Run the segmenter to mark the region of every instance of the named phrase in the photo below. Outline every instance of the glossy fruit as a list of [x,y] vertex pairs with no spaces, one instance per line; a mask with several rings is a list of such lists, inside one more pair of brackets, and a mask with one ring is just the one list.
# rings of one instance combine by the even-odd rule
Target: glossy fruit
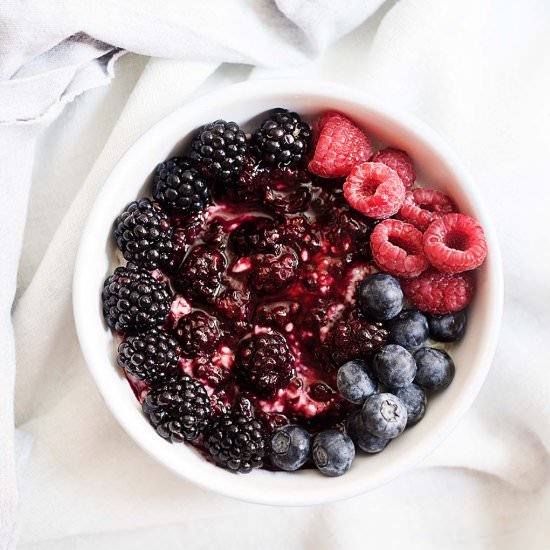
[[425,347],[419,349],[413,354],[417,365],[417,371],[415,379],[415,383],[430,391],[438,391],[447,388],[451,383],[455,374],[455,366],[453,360],[446,351]]
[[402,346],[407,349],[413,349],[418,347],[426,341],[429,335],[428,321],[425,315],[418,311],[414,310],[403,311],[390,321],[390,331],[389,342]]
[[297,425],[287,425],[277,429],[271,436],[270,443],[271,455],[270,453],[272,463],[277,467],[286,471],[295,471],[302,467],[307,461],[311,454],[311,438],[307,430],[301,426]]
[[411,384],[415,377],[417,368],[413,357],[404,347],[394,344],[390,344],[385,346],[375,354],[373,361],[373,367],[378,379],[380,383],[390,389],[395,389],[407,386]]
[[371,151],[369,139],[352,121],[340,113],[332,112],[326,112],[317,122],[318,136],[313,157],[308,166],[310,172],[321,177],[328,178],[346,177],[355,166],[367,161]]
[[361,413],[365,428],[372,434],[380,438],[392,439],[400,435],[405,429],[407,422],[407,411],[405,406],[401,400],[394,395],[389,393],[371,395],[363,406]]
[[367,162],[354,167],[349,174],[343,188],[345,198],[353,208],[365,215],[377,219],[385,219],[396,214],[402,205],[405,197],[405,187],[396,172],[384,164],[380,163]]
[[319,433],[315,436],[313,443],[313,459],[316,466],[322,474],[332,477],[340,476],[347,472],[351,466],[355,456],[355,448],[352,440],[347,434],[334,430],[327,430]]
[[337,375],[337,386],[340,393],[347,401],[357,404],[362,404],[369,396],[377,391],[377,386],[374,380],[372,380],[368,373],[368,367],[366,362],[361,360],[353,360],[345,363],[339,368]]
[[392,319],[402,310],[404,301],[403,292],[400,284],[398,280],[390,275],[382,273],[376,273],[365,278],[357,287],[357,300],[360,311],[367,317],[375,320],[386,321]]

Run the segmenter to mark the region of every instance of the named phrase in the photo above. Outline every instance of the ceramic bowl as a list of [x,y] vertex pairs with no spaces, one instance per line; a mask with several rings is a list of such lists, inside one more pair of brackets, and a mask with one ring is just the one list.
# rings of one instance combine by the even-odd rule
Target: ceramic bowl
[[[501,318],[503,285],[500,256],[495,231],[477,192],[475,183],[457,157],[438,134],[419,121],[356,90],[325,82],[286,80],[263,80],[243,83],[224,88],[185,105],[162,119],[136,141],[122,157],[106,181],[91,210],[83,232],[74,273],[74,315],[80,343],[89,369],[106,404],[127,433],[149,454],[176,474],[200,486],[225,495],[252,502],[276,505],[304,505],[329,502],[359,494],[382,484],[411,468],[437,446],[451,431],[473,402],[488,372],[494,352]],[[250,131],[262,114],[275,107],[284,107],[311,118],[327,110],[336,110],[346,114],[378,142],[406,150],[414,161],[419,180],[423,185],[439,188],[453,197],[462,211],[476,217],[485,228],[489,250],[488,258],[477,274],[477,293],[469,313],[469,325],[465,339],[451,351],[457,367],[455,380],[448,389],[430,399],[426,416],[420,423],[397,439],[381,454],[372,456],[359,454],[349,472],[339,478],[326,478],[313,469],[290,473],[259,470],[246,475],[235,475],[213,465],[187,444],[173,445],[159,437],[147,422],[129,385],[116,365],[113,337],[103,320],[100,296],[104,279],[111,273],[116,261],[112,235],[112,222],[127,203],[149,193],[151,174],[158,163],[181,150],[188,144],[191,134],[202,124],[220,118],[236,121]]]

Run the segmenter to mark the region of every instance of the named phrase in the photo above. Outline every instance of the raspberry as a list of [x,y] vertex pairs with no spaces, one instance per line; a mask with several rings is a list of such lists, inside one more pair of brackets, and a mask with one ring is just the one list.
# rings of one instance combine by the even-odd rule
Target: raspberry
[[414,184],[416,177],[412,161],[408,154],[404,151],[390,147],[377,152],[371,159],[370,162],[382,163],[396,171],[406,190],[410,189]]
[[283,289],[297,277],[298,265],[298,261],[295,255],[291,253],[286,253],[279,256],[269,254],[259,256],[249,278],[249,283],[254,290],[263,294],[273,294]]
[[329,349],[329,353],[334,364],[338,366],[351,359],[363,358],[371,353],[382,347],[386,342],[389,334],[387,329],[380,322],[371,322],[359,317],[356,312],[352,312],[351,314],[336,323],[330,332],[327,341]]
[[440,271],[448,273],[459,273],[477,268],[482,264],[487,254],[487,245],[483,229],[477,220],[467,215],[454,213],[446,215],[432,223],[425,232],[423,239],[424,252],[430,263]]
[[438,219],[443,215],[449,213],[456,212],[456,208],[452,200],[445,194],[440,191],[433,189],[416,188],[406,194],[404,202],[399,212],[399,216],[405,221],[414,225],[423,231],[434,221]]
[[397,213],[405,198],[405,188],[397,173],[386,165],[381,163],[367,162],[354,167],[343,186],[344,196],[352,207],[367,216],[378,219],[387,218]]
[[218,218],[213,218],[210,222],[206,230],[202,235],[202,239],[204,243],[213,248],[220,250],[226,248],[227,242],[227,233],[226,233],[224,221]]
[[272,397],[278,389],[286,387],[294,375],[294,356],[291,351],[284,336],[279,331],[251,336],[242,340],[236,355],[236,372],[238,381],[242,387],[250,390],[261,396]]
[[416,277],[430,266],[422,249],[422,233],[412,225],[395,219],[383,220],[376,226],[370,238],[371,249],[374,259],[382,270],[392,275],[402,277]]
[[189,357],[194,357],[206,353],[213,352],[221,337],[221,331],[218,323],[216,319],[201,311],[195,311],[187,315],[183,316],[179,321],[176,330],[176,334],[181,344],[181,349],[182,355]]
[[214,298],[218,291],[221,284],[221,276],[226,264],[225,258],[218,252],[204,245],[199,245],[192,249],[187,256],[178,272],[176,274],[173,281],[176,289],[185,296],[199,300],[210,301]]
[[444,314],[464,309],[471,301],[474,295],[475,285],[472,275],[468,273],[454,275],[443,273],[439,273],[434,270],[428,270],[417,278],[402,280],[402,287],[405,294],[420,311],[436,314]]
[[310,172],[321,177],[329,178],[344,177],[348,175],[353,167],[368,160],[371,149],[369,140],[365,134],[346,117],[336,112],[326,112],[319,120],[317,124],[319,135],[315,148],[314,155],[308,166]]

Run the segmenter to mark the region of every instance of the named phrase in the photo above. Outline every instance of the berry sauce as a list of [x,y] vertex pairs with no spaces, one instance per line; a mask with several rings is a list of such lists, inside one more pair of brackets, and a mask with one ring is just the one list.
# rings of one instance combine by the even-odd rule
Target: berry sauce
[[[175,292],[166,328],[175,332],[181,318],[199,310],[214,318],[219,325],[222,335],[214,351],[180,359],[182,368],[186,374],[203,381],[216,409],[232,406],[241,398],[247,398],[269,426],[295,421],[314,431],[336,426],[342,421],[350,406],[337,393],[335,379],[338,365],[333,362],[328,337],[333,325],[353,315],[356,284],[367,275],[376,271],[370,255],[369,238],[375,222],[350,208],[342,193],[342,180],[321,179],[302,169],[266,169],[250,161],[238,181],[214,190],[212,204],[201,214],[186,218],[172,217],[174,228],[173,256],[163,269],[154,272],[155,277],[170,280]],[[277,388],[268,396],[241,389],[235,374],[236,353],[242,338],[272,332],[283,334],[295,360],[287,387]],[[143,395],[143,389],[129,379],[137,396]]]

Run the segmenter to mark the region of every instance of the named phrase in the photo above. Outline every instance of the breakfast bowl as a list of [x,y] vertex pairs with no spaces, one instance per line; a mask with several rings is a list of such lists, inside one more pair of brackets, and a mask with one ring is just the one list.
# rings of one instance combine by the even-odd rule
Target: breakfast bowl
[[[334,501],[359,494],[387,482],[413,466],[435,448],[452,430],[473,402],[488,372],[496,345],[501,320],[503,287],[500,255],[496,235],[473,181],[459,160],[438,134],[419,121],[356,90],[324,82],[288,80],[265,80],[234,85],[210,94],[183,106],[162,119],[136,141],[121,158],[106,181],[91,210],[83,232],[75,266],[73,295],[75,323],[84,357],[104,401],[125,431],[148,453],[160,463],[188,481],[221,494],[250,502],[274,505],[308,505]],[[476,272],[476,295],[468,310],[468,329],[463,339],[451,348],[456,371],[453,383],[442,393],[430,397],[427,414],[421,422],[395,440],[380,454],[366,455],[358,454],[350,470],[341,477],[324,477],[312,468],[291,472],[257,469],[245,475],[232,473],[209,462],[191,445],[171,443],[159,437],[149,423],[135,394],[117,363],[115,342],[102,314],[101,295],[105,279],[120,262],[113,239],[113,222],[128,203],[150,193],[151,178],[157,164],[187,148],[192,136],[203,123],[222,118],[236,122],[247,131],[255,127],[267,112],[280,106],[298,113],[308,121],[327,111],[342,113],[350,118],[378,144],[387,144],[406,151],[413,160],[419,182],[424,186],[439,189],[452,197],[460,211],[479,220],[485,232],[488,253],[485,262]]]

